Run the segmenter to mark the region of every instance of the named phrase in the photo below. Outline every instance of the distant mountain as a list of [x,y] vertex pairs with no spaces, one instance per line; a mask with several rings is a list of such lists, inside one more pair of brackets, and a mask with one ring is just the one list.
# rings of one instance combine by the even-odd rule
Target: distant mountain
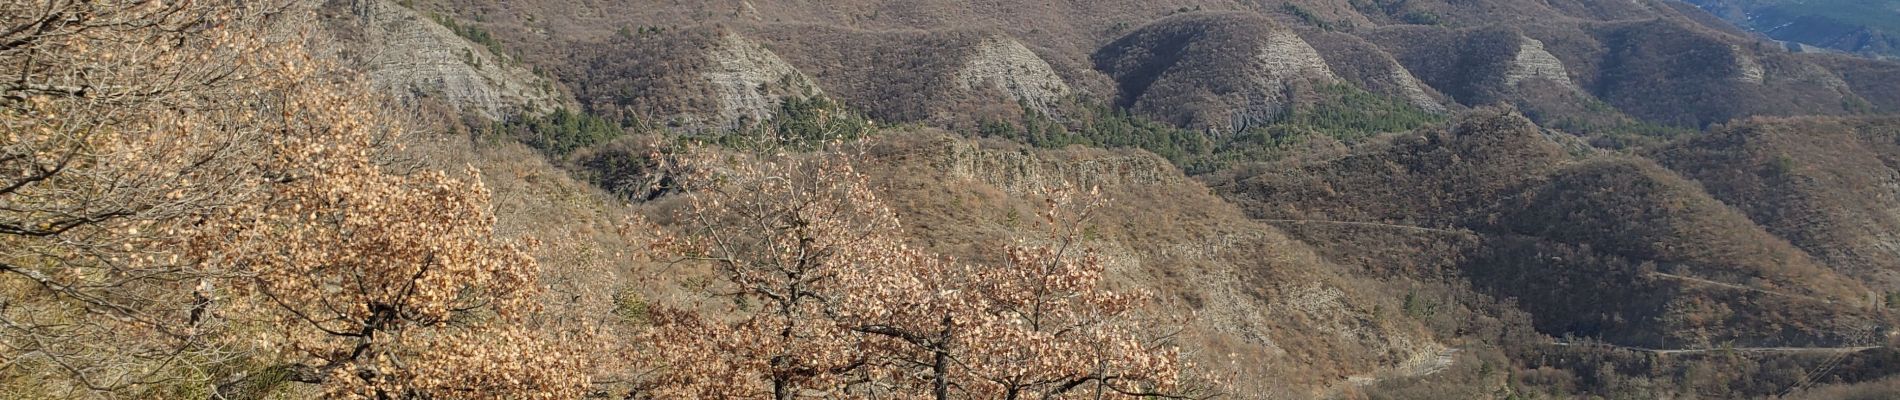
[[[777,97],[819,92],[882,120],[972,129],[989,120],[1019,121],[1029,111],[1062,119],[1086,113],[1065,103],[1112,105],[1155,120],[1229,137],[1338,97],[1314,94],[1339,85],[1433,112],[1503,103],[1515,106],[1537,123],[1596,138],[1657,131],[1649,125],[1695,129],[1736,118],[1760,115],[1841,115],[1900,107],[1900,100],[1847,83],[1836,56],[1796,54],[1758,40],[1701,10],[1663,0],[1555,2],[1491,1],[1468,2],[1303,0],[1281,4],[1212,1],[1001,4],[981,7],[946,1],[853,1],[816,3],[772,0],[721,1],[659,6],[648,2],[556,0],[500,3],[453,0],[418,0],[413,6],[480,30],[507,51],[533,55],[527,63],[558,76],[590,112],[610,116],[625,114],[685,129],[729,127],[743,117],[758,119]],[[809,82],[809,90],[780,87],[786,83]]]
[[1693,4],[1750,30],[1762,33],[1777,40],[1792,42],[1804,46],[1812,46],[1833,50],[1882,57],[1900,57],[1900,0],[1686,0]]

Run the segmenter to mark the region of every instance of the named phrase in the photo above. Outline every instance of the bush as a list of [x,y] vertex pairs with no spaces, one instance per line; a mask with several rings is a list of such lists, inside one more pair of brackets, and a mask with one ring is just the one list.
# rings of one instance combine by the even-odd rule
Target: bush
[[1337,84],[1320,87],[1321,101],[1294,110],[1277,118],[1267,125],[1250,129],[1218,143],[1202,132],[1185,129],[1139,116],[1105,105],[1080,102],[1083,116],[1064,122],[1024,106],[1021,126],[1009,121],[992,120],[979,125],[976,136],[1008,138],[1042,148],[1058,148],[1076,144],[1106,148],[1140,148],[1162,156],[1191,174],[1210,172],[1238,162],[1271,160],[1284,155],[1291,146],[1305,143],[1312,138],[1329,138],[1345,143],[1351,143],[1383,133],[1408,131],[1441,123],[1445,117],[1421,110],[1404,101],[1371,93],[1346,84]]
[[813,96],[809,97],[788,97],[783,99],[773,117],[769,120],[751,125],[733,132],[712,136],[710,142],[727,147],[748,148],[784,146],[809,149],[829,141],[848,141],[869,136],[876,131],[876,123],[863,114],[826,97]]
[[458,35],[474,43],[484,46],[491,54],[500,59],[506,60],[510,58],[501,43],[489,32],[476,26],[459,24],[452,17],[431,13],[431,18],[441,25],[448,28]]
[[1100,104],[1084,104],[1082,116],[1064,124],[1034,109],[1024,107],[1023,126],[1019,129],[1014,123],[998,120],[987,121],[978,128],[977,136],[1014,139],[1040,148],[1059,148],[1077,144],[1105,148],[1140,148],[1161,156],[1178,165],[1184,165],[1212,150],[1212,144],[1206,136],[1198,132],[1180,128],[1131,114],[1127,111]]
[[623,135],[625,130],[621,125],[588,113],[572,112],[565,109],[558,109],[554,112],[540,116],[528,116],[497,124],[493,129],[497,133],[513,138],[556,158],[561,158],[577,150],[608,142]]
[[1769,173],[1775,176],[1784,176],[1793,172],[1797,166],[1796,162],[1789,154],[1780,154],[1771,159],[1767,165]]
[[1408,24],[1425,25],[1440,25],[1442,22],[1442,18],[1434,13],[1423,11],[1413,11],[1405,14],[1400,18]]

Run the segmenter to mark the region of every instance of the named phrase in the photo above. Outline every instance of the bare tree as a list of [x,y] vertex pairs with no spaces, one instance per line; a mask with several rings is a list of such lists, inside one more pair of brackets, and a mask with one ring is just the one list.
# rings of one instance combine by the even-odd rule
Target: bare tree
[[256,69],[252,55],[266,54],[288,36],[274,30],[271,16],[284,8],[264,1],[246,5],[143,1],[7,1],[0,2],[0,101],[0,251],[0,283],[10,295],[0,305],[0,374],[32,383],[30,390],[57,396],[139,389],[210,374],[209,370],[234,361],[235,351],[215,342],[209,334],[219,327],[206,316],[207,296],[221,272],[204,268],[165,245],[179,227],[190,224],[215,210],[253,198],[261,189],[260,171],[249,161],[262,156],[268,132],[250,121],[257,115],[250,102],[269,78],[246,72]]
[[694,198],[684,218],[690,227],[679,251],[684,260],[710,263],[718,279],[705,289],[726,301],[739,318],[729,321],[674,309],[660,313],[652,341],[667,368],[656,394],[662,397],[737,397],[782,399],[837,396],[869,356],[855,345],[854,333],[831,323],[828,315],[837,294],[836,277],[858,261],[859,241],[896,221],[876,206],[871,193],[843,163],[816,162],[783,155],[768,155],[731,163],[706,162],[699,164],[705,174],[697,181],[714,183],[690,189]]
[[[1177,349],[1139,339],[1130,312],[1145,296],[1112,292],[1102,286],[1102,260],[1081,249],[1078,206],[1064,192],[1053,196],[1048,219],[1052,244],[1007,247],[1010,264],[971,265],[906,245],[900,221],[848,162],[849,155],[830,151],[812,155],[774,155],[765,160],[749,159],[701,162],[706,187],[692,187],[687,259],[713,263],[712,295],[757,307],[732,307],[704,315],[676,309],[657,319],[654,334],[646,338],[657,348],[659,374],[651,394],[658,396],[776,398],[1028,398],[1174,396],[1183,367]],[[738,315],[730,320],[716,316],[721,312]]]

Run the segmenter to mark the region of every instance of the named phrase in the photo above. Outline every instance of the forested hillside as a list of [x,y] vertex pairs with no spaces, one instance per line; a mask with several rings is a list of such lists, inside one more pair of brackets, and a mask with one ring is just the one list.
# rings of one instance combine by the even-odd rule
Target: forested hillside
[[1895,398],[1900,391],[1900,129],[1900,62],[1793,50],[1683,2],[1638,1],[1408,0],[952,2],[948,1],[298,0],[185,2],[0,0],[0,193],[0,398],[711,399],[1216,399]]

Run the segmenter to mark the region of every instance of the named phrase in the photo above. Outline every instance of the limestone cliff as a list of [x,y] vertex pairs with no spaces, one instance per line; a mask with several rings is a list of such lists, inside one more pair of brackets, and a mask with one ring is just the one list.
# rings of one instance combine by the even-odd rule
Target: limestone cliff
[[749,122],[768,120],[774,115],[782,98],[789,96],[808,96],[822,94],[816,84],[773,52],[757,43],[731,32],[724,32],[704,56],[710,60],[708,68],[700,73],[711,89],[716,108],[714,114],[701,117],[707,119],[703,126],[736,129]]
[[1751,55],[1746,53],[1738,45],[1730,45],[1729,50],[1737,72],[1734,78],[1737,82],[1756,84],[1762,84],[1765,78],[1765,69],[1757,59]]
[[1572,80],[1562,61],[1544,49],[1544,42],[1527,37],[1520,37],[1521,41],[1509,68],[1503,77],[1503,82],[1508,86],[1516,86],[1528,80],[1543,80],[1557,83],[1563,87],[1581,93],[1582,91]]
[[447,27],[417,11],[387,0],[332,0],[324,6],[325,32],[337,40],[339,56],[366,75],[372,85],[407,102],[429,97],[466,112],[494,119],[506,119],[522,114],[536,114],[574,103],[551,82],[536,75],[505,55],[492,54],[487,47],[474,44]]
[[1021,43],[1005,36],[989,36],[975,47],[965,64],[957,73],[957,80],[964,91],[987,87],[1002,91],[1016,101],[1039,111],[1050,113],[1058,102],[1072,91],[1068,84],[1057,74],[1050,64]]

